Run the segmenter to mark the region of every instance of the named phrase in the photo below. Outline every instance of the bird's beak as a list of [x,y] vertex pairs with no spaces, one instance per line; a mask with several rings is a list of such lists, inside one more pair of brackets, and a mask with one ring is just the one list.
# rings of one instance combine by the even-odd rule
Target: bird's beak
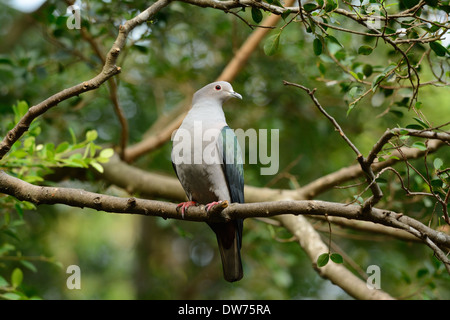
[[229,91],[230,96],[235,98],[242,99],[242,96],[238,93],[234,91]]

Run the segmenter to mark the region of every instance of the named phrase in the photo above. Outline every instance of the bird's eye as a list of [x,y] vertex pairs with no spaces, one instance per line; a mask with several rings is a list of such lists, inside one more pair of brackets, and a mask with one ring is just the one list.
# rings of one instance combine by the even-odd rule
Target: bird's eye
[[215,91],[216,90],[218,91],[222,89],[220,85],[216,85],[215,87]]

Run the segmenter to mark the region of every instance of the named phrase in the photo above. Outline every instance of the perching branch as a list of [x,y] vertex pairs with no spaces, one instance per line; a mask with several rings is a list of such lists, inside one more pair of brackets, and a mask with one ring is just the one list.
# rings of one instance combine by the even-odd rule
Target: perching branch
[[[257,217],[270,217],[287,214],[298,215],[324,215],[341,217],[352,219],[370,220],[384,225],[402,229],[421,239],[427,239],[426,244],[433,248],[440,259],[450,268],[450,263],[445,254],[440,248],[450,248],[450,236],[432,229],[409,217],[387,210],[371,208],[370,215],[364,214],[361,206],[311,200],[303,201],[280,201],[240,204],[234,203],[206,213],[205,206],[189,208],[183,220],[196,221],[225,221],[231,219]],[[37,205],[44,204],[63,204],[75,207],[86,208],[115,213],[122,213],[158,216],[163,218],[182,219],[181,215],[177,210],[176,204],[160,201],[141,199],[132,197],[128,198],[123,198],[105,195],[72,188],[45,187],[33,185],[0,171],[0,192],[11,195],[22,201],[27,201]]]
[[[167,202],[142,199],[132,197],[126,198],[106,195],[73,188],[47,187],[33,185],[9,175],[3,171],[0,171],[0,192],[11,195],[22,201],[27,201],[37,205],[46,204],[63,204],[75,207],[87,208],[114,213],[122,213],[158,216],[163,218],[182,219],[181,215],[177,210],[177,204]],[[303,215],[325,215],[341,217],[349,219],[368,219],[362,215],[361,206],[357,205],[349,205],[324,201],[308,200],[300,201],[283,201],[261,202],[241,204],[235,203],[229,204],[219,212],[212,210],[208,213],[203,205],[189,208],[183,220],[192,221],[224,221],[239,218],[271,217],[284,214]],[[397,227],[396,223],[382,217],[392,217],[402,223],[402,216],[395,212],[373,208],[373,216],[377,218],[377,222],[387,225]],[[433,229],[423,226],[420,230],[440,245],[450,246],[450,236],[444,234],[441,236]]]

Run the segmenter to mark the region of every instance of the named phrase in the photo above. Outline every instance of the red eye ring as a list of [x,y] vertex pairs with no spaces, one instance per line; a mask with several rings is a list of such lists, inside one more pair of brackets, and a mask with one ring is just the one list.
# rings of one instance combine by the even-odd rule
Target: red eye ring
[[222,89],[223,88],[219,85],[216,85],[215,87],[216,88],[214,89],[218,91]]

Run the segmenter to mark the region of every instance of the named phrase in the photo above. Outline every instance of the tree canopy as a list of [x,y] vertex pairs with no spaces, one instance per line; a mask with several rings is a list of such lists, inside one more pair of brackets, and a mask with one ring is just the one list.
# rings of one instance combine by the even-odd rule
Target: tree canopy
[[[450,185],[449,0],[362,0],[358,1],[200,0],[114,1],[47,1],[30,12],[16,10],[13,1],[1,3],[0,96],[0,297],[6,299],[246,299],[449,299]],[[245,145],[245,204],[230,204],[207,213],[202,206],[189,208],[184,220],[176,207],[186,196],[171,167],[171,136],[187,113],[194,91],[217,79],[229,81],[244,100],[227,102],[223,110],[232,129],[253,130],[259,134],[257,162],[251,160],[250,137]],[[224,282],[214,235],[203,221],[245,218],[242,251],[245,278],[234,284]],[[277,166],[276,174],[260,174],[271,164],[261,155],[264,149]]]

